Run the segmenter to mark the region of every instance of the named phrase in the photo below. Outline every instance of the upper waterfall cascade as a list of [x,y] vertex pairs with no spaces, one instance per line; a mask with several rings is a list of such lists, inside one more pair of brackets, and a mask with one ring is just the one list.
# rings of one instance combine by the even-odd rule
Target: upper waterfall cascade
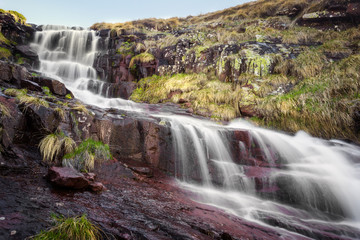
[[[313,227],[320,223],[331,226],[340,225],[349,228],[360,228],[360,148],[341,141],[327,141],[311,137],[302,131],[293,136],[259,128],[239,119],[225,126],[209,121],[172,114],[166,112],[154,114],[150,112],[147,114],[164,119],[171,127],[176,161],[176,176],[183,187],[195,193],[198,201],[218,207],[244,218],[264,224],[270,224],[272,218],[281,223],[282,231],[292,237],[290,229],[299,224]],[[39,71],[62,82],[74,93],[75,97],[89,104],[104,108],[115,108],[143,112],[145,105],[118,98],[107,98],[101,95],[104,81],[99,80],[93,65],[94,59],[99,52],[98,45],[99,38],[94,31],[55,26],[45,26],[42,31],[37,32],[32,46],[39,55],[41,64]],[[89,82],[98,84],[99,93],[88,91]],[[234,142],[234,132],[240,134],[245,133],[249,135]],[[345,236],[352,235],[345,231],[340,234]],[[235,155],[235,148],[242,156]],[[261,162],[256,160],[261,158]]]

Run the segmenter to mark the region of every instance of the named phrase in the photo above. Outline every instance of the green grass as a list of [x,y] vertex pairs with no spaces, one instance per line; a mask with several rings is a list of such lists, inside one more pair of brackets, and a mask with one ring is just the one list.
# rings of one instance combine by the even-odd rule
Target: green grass
[[52,217],[55,225],[47,230],[41,232],[35,236],[30,237],[29,239],[36,240],[98,240],[103,239],[101,229],[97,226],[92,223],[87,219],[86,214],[78,217],[66,218],[62,216],[57,216],[53,215]]
[[109,146],[99,141],[96,141],[91,139],[87,139],[79,144],[73,151],[67,154],[63,158],[63,166],[70,166],[75,168],[80,171],[88,172],[94,169],[96,163],[101,163],[108,160],[112,159]]

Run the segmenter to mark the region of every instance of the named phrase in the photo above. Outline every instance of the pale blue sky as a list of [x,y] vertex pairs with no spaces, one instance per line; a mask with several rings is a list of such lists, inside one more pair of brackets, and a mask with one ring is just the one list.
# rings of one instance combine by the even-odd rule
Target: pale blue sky
[[191,15],[195,15],[223,9],[241,4],[245,2],[249,2],[249,0],[116,0],[62,0],[58,1],[44,0],[0,0],[0,8],[7,10],[15,10],[21,13],[27,18],[29,23],[42,24],[52,24],[72,26],[79,26],[88,27],[97,22],[120,22],[152,17],[162,18],[166,18],[175,16],[184,17]]

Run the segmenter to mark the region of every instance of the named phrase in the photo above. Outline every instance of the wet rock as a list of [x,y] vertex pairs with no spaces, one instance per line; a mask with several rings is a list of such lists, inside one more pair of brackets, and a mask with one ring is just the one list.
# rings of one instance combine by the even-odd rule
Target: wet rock
[[85,177],[84,175],[78,172],[72,168],[66,167],[50,167],[48,171],[47,178],[51,183],[57,186],[62,187],[74,189],[83,189],[88,187],[90,183],[89,182]]

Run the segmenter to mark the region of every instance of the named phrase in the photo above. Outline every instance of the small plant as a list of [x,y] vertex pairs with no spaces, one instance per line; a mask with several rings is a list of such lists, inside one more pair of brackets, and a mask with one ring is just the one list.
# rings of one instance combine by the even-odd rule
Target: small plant
[[78,170],[87,172],[93,170],[96,162],[100,163],[104,161],[110,160],[112,158],[109,146],[99,141],[96,141],[91,139],[87,139],[80,144],[73,152],[66,154],[63,158],[63,165],[65,166],[72,167]]
[[34,77],[39,77],[40,75],[36,73],[31,73],[31,76]]
[[71,94],[66,94],[65,98],[69,99],[73,99],[72,98]]
[[103,239],[101,229],[97,226],[92,223],[87,219],[86,214],[79,217],[65,218],[64,216],[60,216],[52,215],[52,218],[55,224],[56,225],[45,231],[42,231],[37,235],[29,238],[35,240],[55,240],[59,239],[84,240],[96,240]]
[[43,161],[49,163],[49,164],[54,163],[56,163],[59,158],[63,155],[73,151],[75,147],[75,143],[73,139],[67,136],[62,132],[56,132],[58,133],[53,133],[46,136],[40,141],[39,148],[41,153],[43,157]]

